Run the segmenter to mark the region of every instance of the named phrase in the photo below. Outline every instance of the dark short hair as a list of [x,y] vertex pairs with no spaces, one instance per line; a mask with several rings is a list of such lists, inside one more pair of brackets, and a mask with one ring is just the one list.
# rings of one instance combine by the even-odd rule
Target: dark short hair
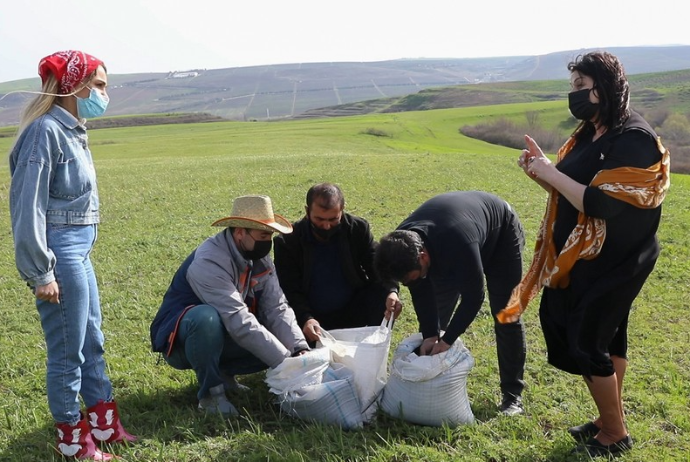
[[[597,121],[610,130],[617,129],[626,122],[630,114],[629,104],[630,94],[629,84],[622,64],[617,57],[610,53],[602,51],[596,51],[577,56],[575,60],[570,62],[567,67],[570,72],[579,72],[593,79],[595,91],[599,99],[599,112]],[[583,121],[576,130],[576,138],[580,134],[592,134],[595,128],[591,121]]]
[[309,209],[312,204],[316,203],[321,207],[328,210],[338,207],[338,208],[343,209],[345,204],[344,196],[340,188],[336,184],[326,182],[313,185],[308,191],[306,197],[306,204]]
[[396,230],[382,237],[376,249],[374,257],[374,267],[378,277],[382,281],[396,283],[402,281],[409,272],[421,269],[419,261],[419,256],[424,247],[424,245],[420,235],[415,232],[407,230]]

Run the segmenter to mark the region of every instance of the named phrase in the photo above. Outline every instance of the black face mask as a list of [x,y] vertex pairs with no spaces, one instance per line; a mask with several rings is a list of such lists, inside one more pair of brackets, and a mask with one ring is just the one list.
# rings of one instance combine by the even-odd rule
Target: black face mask
[[568,93],[569,109],[575,119],[589,121],[594,117],[599,109],[599,103],[592,103],[589,98],[589,95],[592,89],[583,89]]
[[327,230],[319,228],[310,222],[313,231],[315,235],[324,240],[328,240],[335,234],[339,231],[341,227],[340,223],[336,225],[332,226]]
[[256,240],[249,233],[249,237],[254,241],[254,246],[252,250],[241,250],[241,253],[245,259],[250,260],[258,260],[263,258],[269,254],[271,250],[272,246],[272,240],[262,241]]

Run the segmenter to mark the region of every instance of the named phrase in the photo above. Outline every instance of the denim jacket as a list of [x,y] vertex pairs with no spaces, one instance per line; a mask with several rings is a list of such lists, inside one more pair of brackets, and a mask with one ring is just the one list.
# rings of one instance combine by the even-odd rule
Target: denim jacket
[[48,113],[34,120],[20,135],[10,155],[10,172],[12,177],[10,191],[10,209],[14,239],[16,266],[22,278],[31,286],[45,285],[55,280],[53,269],[55,265],[55,256],[47,246],[46,231],[47,224],[88,225],[99,223],[99,204],[95,171],[85,127],[66,110],[54,104]]

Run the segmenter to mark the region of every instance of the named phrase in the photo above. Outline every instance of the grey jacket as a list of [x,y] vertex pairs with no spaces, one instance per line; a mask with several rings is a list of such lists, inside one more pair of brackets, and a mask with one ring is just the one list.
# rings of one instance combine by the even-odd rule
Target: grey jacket
[[272,261],[268,256],[254,262],[243,259],[233,240],[229,228],[203,242],[185,261],[177,271],[165,295],[161,306],[151,326],[152,350],[169,353],[174,343],[178,321],[189,307],[201,304],[213,306],[217,310],[228,333],[237,344],[250,352],[270,367],[275,367],[292,354],[309,348],[301,330],[296,322],[294,312],[289,306],[279,284]]

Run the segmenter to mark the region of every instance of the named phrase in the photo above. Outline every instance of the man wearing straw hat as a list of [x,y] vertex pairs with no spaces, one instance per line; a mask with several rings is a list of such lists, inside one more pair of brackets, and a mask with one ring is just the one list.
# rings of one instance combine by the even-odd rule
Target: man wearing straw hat
[[238,412],[226,397],[225,390],[246,388],[236,382],[235,375],[254,373],[280,364],[285,358],[297,355],[310,349],[279,285],[270,256],[273,232],[288,233],[293,231],[290,222],[273,212],[271,199],[264,195],[240,196],[234,200],[232,215],[214,222],[213,226],[224,227],[222,231],[203,242],[182,264],[174,276],[150,330],[153,351],[162,353],[167,363],[177,369],[194,369],[199,385],[199,409],[225,416],[237,416]]

